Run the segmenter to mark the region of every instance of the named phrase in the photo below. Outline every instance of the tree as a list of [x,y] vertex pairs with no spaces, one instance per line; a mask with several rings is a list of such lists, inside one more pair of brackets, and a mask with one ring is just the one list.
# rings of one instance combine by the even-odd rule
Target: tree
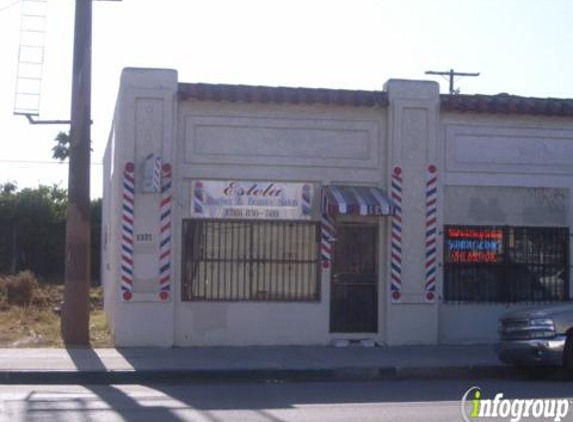
[[2,184],[0,191],[0,273],[8,272],[12,273],[22,270],[29,269],[40,275],[50,276],[62,275],[64,258],[63,246],[66,203],[66,191],[56,186],[40,186],[34,189],[28,188],[18,191],[14,188],[15,184]]
[[[0,274],[13,273],[23,270],[31,270],[42,278],[61,279],[64,274],[64,249],[67,196],[67,191],[55,185],[51,186],[40,185],[36,188],[26,188],[18,191],[15,183],[11,182],[0,183]],[[90,212],[91,216],[91,272],[93,280],[99,280],[100,268],[101,226],[101,199],[91,200]]]
[[52,155],[53,158],[61,161],[65,161],[69,156],[69,147],[70,141],[69,134],[62,131],[60,131],[55,138],[56,144],[52,149],[53,154]]
[[[56,159],[62,162],[69,158],[70,137],[69,134],[61,131],[56,135],[55,139],[56,145],[52,149],[52,158]],[[93,150],[90,146],[90,151],[94,151]],[[91,146],[91,140],[90,143]]]
[[7,182],[3,184],[0,184],[0,190],[2,193],[3,194],[11,194],[17,191],[17,184],[13,182]]

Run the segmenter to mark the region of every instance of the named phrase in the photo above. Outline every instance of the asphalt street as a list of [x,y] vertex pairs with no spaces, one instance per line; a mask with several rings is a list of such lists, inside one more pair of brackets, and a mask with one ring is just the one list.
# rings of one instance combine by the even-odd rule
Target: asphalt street
[[[258,422],[303,421],[323,422],[350,421],[441,421],[462,421],[460,406],[462,396],[470,387],[478,386],[486,398],[502,392],[505,398],[523,399],[544,398],[566,398],[571,408],[563,421],[573,421],[573,381],[478,380],[399,380],[394,381],[346,382],[253,382],[133,385],[0,385],[0,420],[13,422],[54,421],[62,422],[89,421],[144,421],[179,422],[184,421],[217,422],[225,421]],[[511,418],[488,418],[487,421],[507,420]]]

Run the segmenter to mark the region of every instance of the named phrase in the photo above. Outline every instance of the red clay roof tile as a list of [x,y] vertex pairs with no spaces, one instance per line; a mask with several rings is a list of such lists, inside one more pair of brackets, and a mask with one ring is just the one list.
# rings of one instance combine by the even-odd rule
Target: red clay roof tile
[[[178,89],[179,98],[183,100],[192,99],[203,101],[255,102],[285,104],[320,104],[365,107],[372,107],[376,106],[387,107],[389,104],[387,92],[381,91],[349,90],[333,89],[276,87],[237,85],[194,83],[180,83]],[[498,114],[523,114],[553,116],[573,116],[573,99],[537,98],[520,97],[507,94],[489,95],[444,95],[440,95],[441,107],[442,111],[467,112]]]
[[377,106],[388,107],[388,98],[386,93],[382,91],[347,90],[329,89],[299,88],[235,85],[192,83],[179,83],[179,98],[183,100],[192,99],[204,101],[256,102],[267,103],[273,102],[280,104],[288,103],[295,104],[319,104],[342,105],[372,107]]
[[553,116],[573,116],[573,99],[537,98],[532,98],[516,96],[505,94],[500,94],[496,95],[441,95],[441,108],[445,111],[470,112],[501,114],[523,114]]

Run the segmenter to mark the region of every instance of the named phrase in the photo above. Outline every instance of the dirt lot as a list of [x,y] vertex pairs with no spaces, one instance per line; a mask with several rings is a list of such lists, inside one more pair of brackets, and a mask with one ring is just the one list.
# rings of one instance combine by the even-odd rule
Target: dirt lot
[[[49,285],[40,284],[38,287],[39,291],[37,296],[42,298],[40,302],[23,305],[18,305],[3,303],[0,307],[0,347],[63,347],[60,332],[60,321],[59,312],[63,298],[63,285]],[[92,347],[114,347],[109,331],[105,315],[102,308],[102,292],[100,287],[93,287],[90,293],[91,308],[90,321],[90,337]]]

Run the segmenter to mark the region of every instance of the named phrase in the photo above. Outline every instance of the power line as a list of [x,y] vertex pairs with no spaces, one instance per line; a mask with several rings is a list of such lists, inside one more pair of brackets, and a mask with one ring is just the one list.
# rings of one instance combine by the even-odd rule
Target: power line
[[432,75],[438,75],[444,77],[445,79],[449,79],[449,94],[455,94],[459,93],[459,89],[457,90],[454,89],[454,83],[460,79],[455,79],[455,76],[461,76],[459,77],[467,76],[476,77],[480,75],[479,71],[470,73],[466,72],[455,72],[452,68],[448,71],[426,71],[425,74]]
[[[50,164],[57,165],[64,164],[61,162],[50,161],[30,160],[18,160],[0,159],[0,163],[6,163],[27,164]],[[92,165],[103,165],[103,162],[93,162],[89,164]]]
[[19,3],[20,3],[21,0],[17,0],[5,6],[1,7],[0,8],[0,12],[4,11]]

